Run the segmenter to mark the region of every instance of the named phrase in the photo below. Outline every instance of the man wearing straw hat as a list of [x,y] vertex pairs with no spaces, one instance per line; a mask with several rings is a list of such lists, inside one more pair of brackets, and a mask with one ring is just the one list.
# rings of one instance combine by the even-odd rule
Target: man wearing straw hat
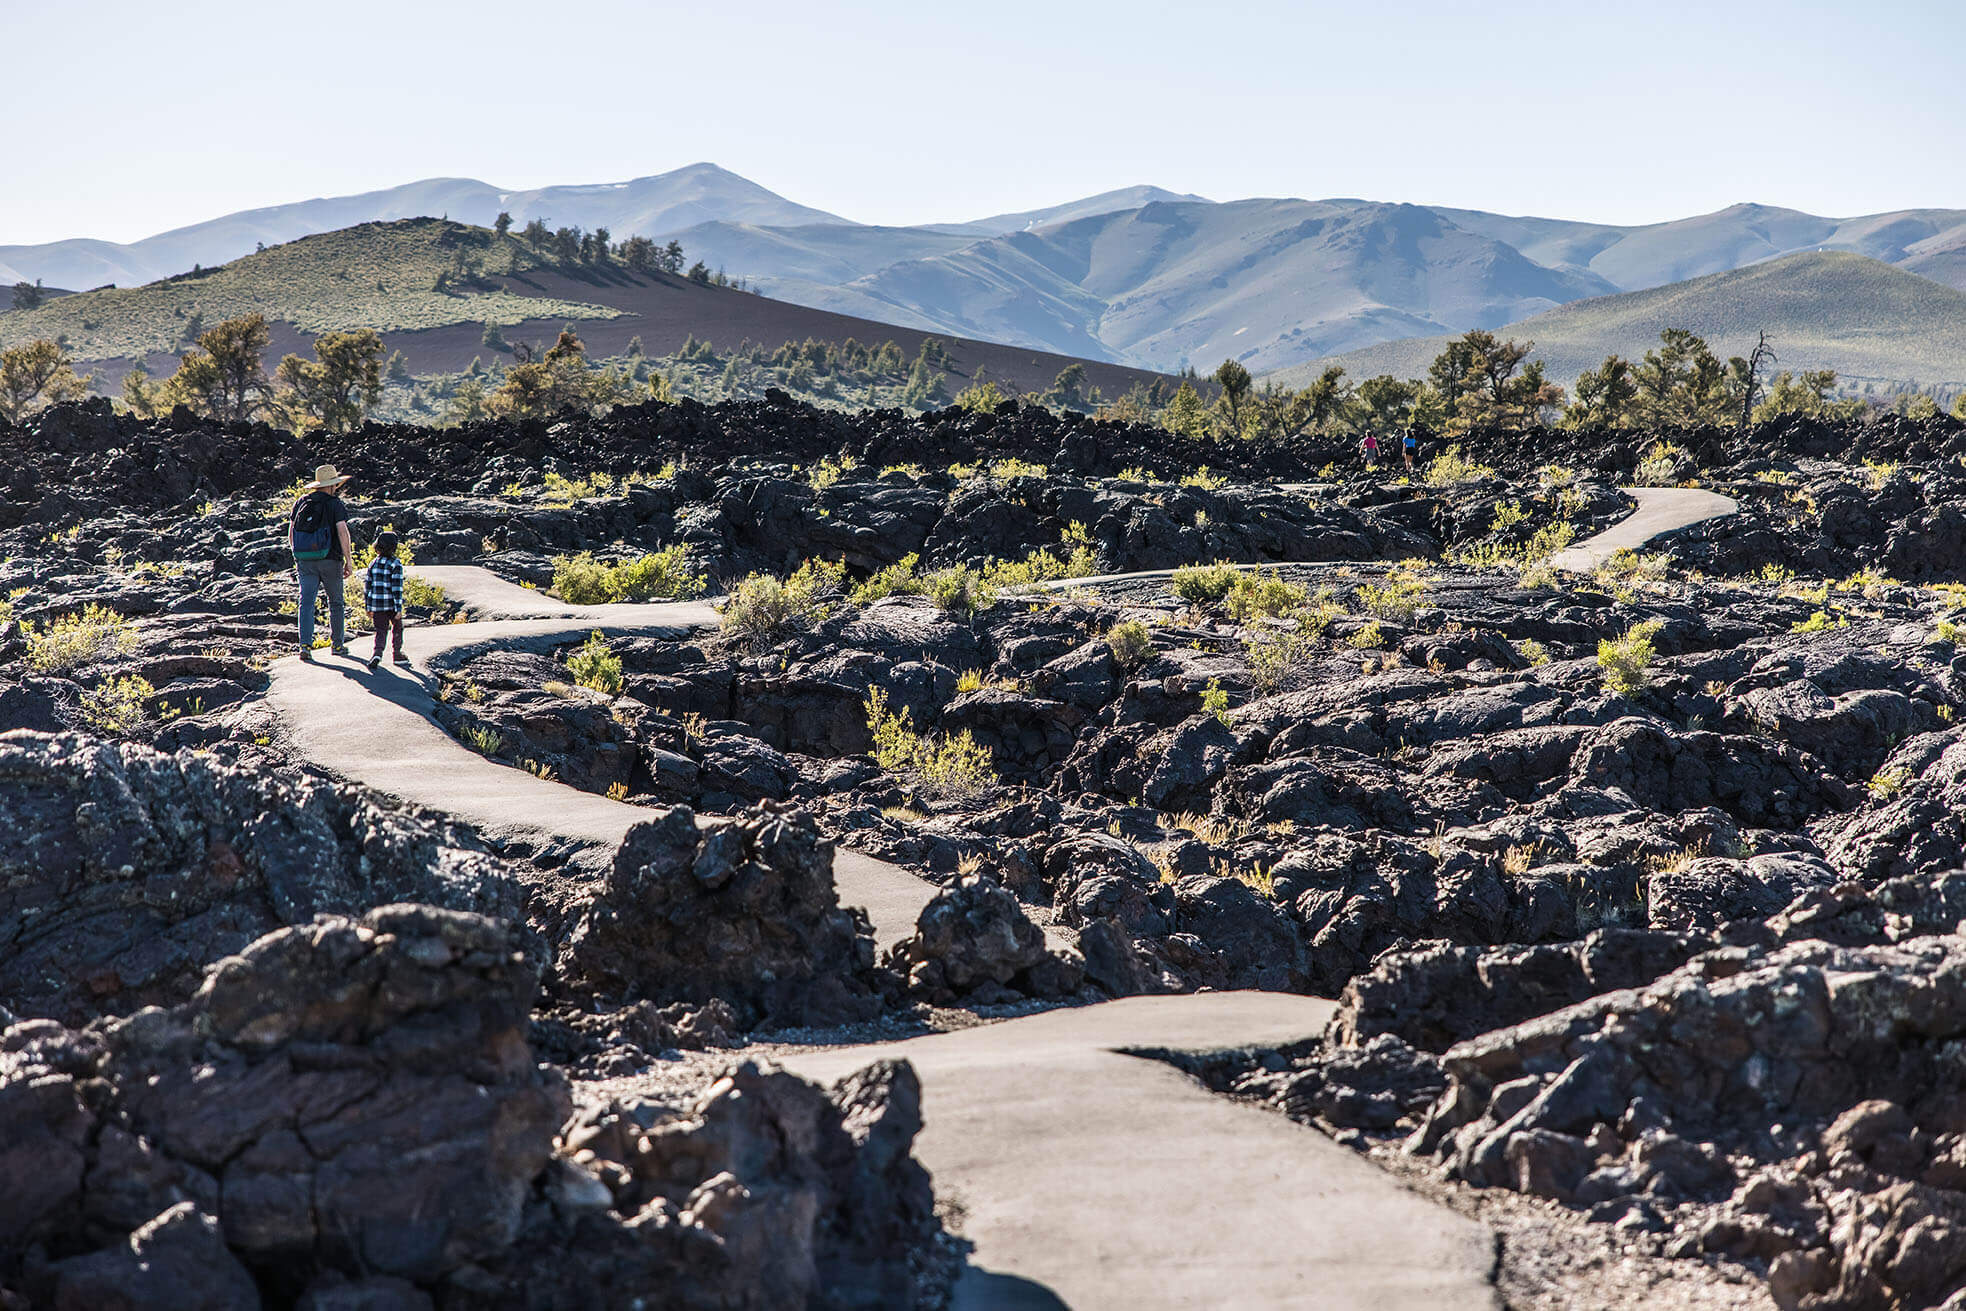
[[343,584],[352,572],[351,560],[353,552],[346,508],[339,494],[349,480],[331,464],[318,466],[314,482],[303,485],[306,493],[298,500],[290,518],[290,543],[293,551],[299,587],[299,635],[301,660],[311,662],[313,654],[316,595],[325,587],[329,605],[332,655],[348,655],[345,643],[345,602]]

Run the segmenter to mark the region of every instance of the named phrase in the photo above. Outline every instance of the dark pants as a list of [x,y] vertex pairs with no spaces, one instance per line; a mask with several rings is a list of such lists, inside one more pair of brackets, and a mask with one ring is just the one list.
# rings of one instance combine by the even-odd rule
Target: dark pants
[[311,649],[314,639],[317,594],[325,591],[328,602],[332,646],[339,648],[345,645],[345,611],[343,563],[340,559],[328,559],[295,561],[299,588],[299,640],[303,650]]
[[373,658],[380,659],[384,652],[385,641],[393,635],[394,655],[400,657],[403,653],[403,620],[401,612],[372,612],[371,616],[374,627],[374,639]]

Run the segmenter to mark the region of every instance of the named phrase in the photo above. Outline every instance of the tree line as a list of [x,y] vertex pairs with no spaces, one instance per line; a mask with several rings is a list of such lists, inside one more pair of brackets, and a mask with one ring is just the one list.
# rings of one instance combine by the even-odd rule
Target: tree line
[[[951,365],[945,343],[929,336],[911,359],[895,342],[788,341],[773,350],[747,342],[727,353],[691,336],[674,358],[698,373],[720,367],[723,396],[755,394],[761,378],[801,393],[837,395],[840,384],[894,386],[902,407],[920,410],[951,402],[971,409],[993,409],[1007,400],[1092,411],[1100,418],[1155,425],[1191,437],[1226,435],[1275,440],[1302,434],[1333,436],[1416,428],[1448,436],[1479,427],[1660,428],[1739,424],[1793,414],[1833,418],[1859,417],[1875,403],[1838,394],[1834,370],[1769,373],[1776,356],[1764,337],[1750,355],[1721,361],[1702,338],[1684,329],[1666,329],[1658,345],[1634,362],[1615,354],[1580,375],[1570,393],[1547,379],[1529,344],[1477,329],[1451,341],[1419,379],[1380,375],[1355,381],[1335,365],[1298,390],[1255,381],[1241,363],[1227,360],[1206,379],[1193,374],[1139,384],[1107,401],[1079,363],[1068,364],[1047,387],[1022,393],[978,373],[952,399],[945,388]],[[313,359],[288,353],[269,376],[262,363],[272,335],[263,316],[252,313],[200,330],[173,375],[155,382],[140,364],[123,379],[122,402],[141,417],[163,415],[179,405],[219,421],[265,419],[294,428],[348,431],[370,416],[387,380],[410,380],[400,353],[385,359],[381,335],[369,329],[322,333],[313,342]],[[591,412],[646,398],[674,399],[673,382],[649,371],[638,338],[629,345],[627,366],[598,366],[570,327],[541,355],[486,328],[485,340],[516,358],[488,381],[475,365],[448,390],[450,422],[494,416],[545,417],[569,408]],[[34,409],[87,395],[93,377],[77,373],[62,343],[38,339],[0,352],[0,416],[16,422]],[[1911,390],[1898,396],[1896,409],[1915,416],[1938,414],[1938,398]],[[1966,393],[1960,394],[1951,412],[1966,419]]]
[[[618,263],[637,275],[655,272],[686,276],[697,284],[743,288],[742,280],[729,278],[721,269],[712,271],[701,259],[685,267],[687,258],[684,248],[673,238],[661,246],[647,236],[633,235],[616,244],[609,229],[601,226],[589,231],[577,226],[553,227],[536,217],[521,227],[517,239],[541,254],[568,264],[582,264],[600,267]],[[508,212],[499,212],[492,229],[499,238],[510,238],[514,220]]]
[[[1342,366],[1329,366],[1303,388],[1289,389],[1270,382],[1259,386],[1243,364],[1227,359],[1207,379],[1215,385],[1212,399],[1203,395],[1191,370],[1170,396],[1139,386],[1097,411],[1100,417],[1147,422],[1193,437],[1228,435],[1276,440],[1296,435],[1352,435],[1412,428],[1453,436],[1478,428],[1678,428],[1758,422],[1789,414],[1852,419],[1873,408],[1865,399],[1839,395],[1833,369],[1771,372],[1778,358],[1764,333],[1750,354],[1722,360],[1702,337],[1682,328],[1669,328],[1638,361],[1613,353],[1566,389],[1547,378],[1542,361],[1530,358],[1535,343],[1505,339],[1479,328],[1449,341],[1422,377],[1401,379],[1387,373],[1355,381]],[[1909,414],[1937,414],[1938,399],[1912,391],[1899,398],[1899,408]],[[1966,393],[1960,394],[1951,412],[1966,419]]]

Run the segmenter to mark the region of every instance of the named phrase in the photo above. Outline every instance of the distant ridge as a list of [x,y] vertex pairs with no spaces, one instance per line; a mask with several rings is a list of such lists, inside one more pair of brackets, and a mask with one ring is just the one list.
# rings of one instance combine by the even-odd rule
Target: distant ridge
[[503,209],[521,224],[536,217],[555,225],[606,226],[618,236],[668,234],[713,218],[771,224],[848,223],[844,218],[794,203],[712,163],[697,163],[667,173],[616,183],[509,191],[475,179],[433,178],[360,195],[316,199],[237,213],[125,244],[83,239],[38,246],[0,246],[0,281],[35,280],[72,287],[131,286],[236,259],[262,245],[275,245],[368,222],[418,217],[443,217],[487,227]]
[[[1655,345],[1665,327],[1684,327],[1706,338],[1719,355],[1746,354],[1762,329],[1769,333],[1783,369],[1831,368],[1847,379],[1957,387],[1966,385],[1966,293],[1857,253],[1803,253],[1657,288],[1576,302],[1511,324],[1497,331],[1518,340],[1533,340],[1551,378],[1569,387],[1581,370],[1595,367],[1611,352],[1636,360]],[[1300,386],[1326,364],[1341,364],[1354,379],[1389,373],[1402,378],[1422,375],[1449,338],[1434,336],[1383,343],[1275,374],[1280,385]]]
[[[730,351],[746,341],[773,349],[786,342],[856,340],[869,347],[891,340],[912,358],[926,333],[862,318],[847,317],[658,272],[632,273],[617,259],[604,264],[560,261],[516,239],[496,241],[490,231],[432,218],[364,224],[271,247],[189,277],[62,296],[35,310],[0,314],[0,348],[36,337],[65,338],[80,371],[95,373],[98,388],[114,393],[131,365],[141,363],[154,377],[169,374],[199,328],[242,313],[264,313],[272,332],[268,366],[324,331],[374,327],[413,375],[461,372],[475,360],[511,362],[503,347],[486,342],[488,326],[506,342],[543,349],[571,324],[596,357],[623,356],[634,342],[651,358],[674,353],[691,338]],[[1111,397],[1165,379],[1121,365],[940,334],[955,378],[986,376],[1018,391],[1042,391],[1072,364],[1083,364],[1086,382]],[[475,280],[438,290],[439,275],[453,267],[460,252],[469,252],[480,270]]]
[[980,219],[898,227],[868,225],[795,202],[709,162],[635,180],[510,191],[470,178],[435,178],[361,195],[318,199],[229,215],[125,245],[87,240],[0,248],[0,286],[20,279],[76,288],[137,285],[356,223],[428,216],[488,225],[501,209],[524,221],[681,241],[690,255],[786,302],[920,330],[961,335],[1157,370],[1210,369],[1227,357],[1266,373],[1390,341],[1505,325],[1576,301],[1663,286],[1806,253],[1852,252],[1955,288],[1966,288],[1966,210],[1925,208],[1838,219],[1754,202],[1658,224],[1618,225],[1349,198],[1208,200],[1144,184]]

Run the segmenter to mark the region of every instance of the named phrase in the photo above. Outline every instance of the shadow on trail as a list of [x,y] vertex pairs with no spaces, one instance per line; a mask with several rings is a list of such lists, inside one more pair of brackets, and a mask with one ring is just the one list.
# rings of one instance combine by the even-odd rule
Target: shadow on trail
[[949,1304],[952,1311],[1069,1311],[1068,1304],[1044,1284],[1013,1275],[966,1265],[959,1274]]
[[376,669],[369,669],[367,657],[350,656],[346,657],[317,657],[314,664],[317,668],[338,674],[372,693],[398,704],[414,706],[421,700],[434,699],[437,686],[436,676],[409,666],[392,665],[387,659]]

